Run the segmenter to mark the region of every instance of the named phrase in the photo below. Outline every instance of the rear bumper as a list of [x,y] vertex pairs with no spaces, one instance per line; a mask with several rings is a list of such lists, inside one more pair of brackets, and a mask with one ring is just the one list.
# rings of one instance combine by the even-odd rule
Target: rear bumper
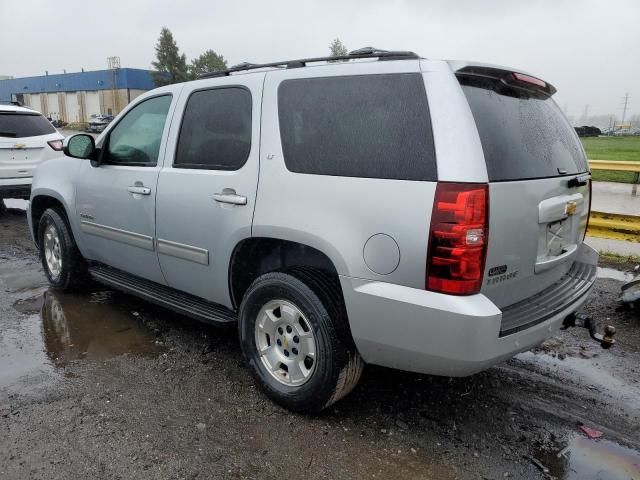
[[[566,316],[578,310],[586,300],[595,280],[598,253],[583,243],[576,261],[578,269],[584,264],[593,268],[583,268],[587,273],[574,282],[574,288],[567,288],[565,297],[549,296],[554,301],[535,310],[531,310],[525,327],[504,335],[503,312],[482,294],[463,297],[451,296],[392,284],[341,277],[341,281],[353,336],[360,353],[366,362],[398,369],[445,376],[467,376],[482,370],[538,345],[556,333]],[[558,288],[555,284],[535,297]]]
[[29,199],[31,190],[32,178],[0,178],[0,199],[4,198],[8,198]]

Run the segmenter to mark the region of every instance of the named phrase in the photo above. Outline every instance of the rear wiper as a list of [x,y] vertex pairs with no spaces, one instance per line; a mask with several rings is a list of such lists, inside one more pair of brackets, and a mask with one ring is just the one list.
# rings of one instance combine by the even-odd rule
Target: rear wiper
[[10,137],[14,138],[18,136],[17,135],[15,132],[4,132],[0,131],[0,137]]
[[584,174],[571,179],[568,182],[568,187],[570,188],[582,186],[586,186],[590,178],[590,174]]

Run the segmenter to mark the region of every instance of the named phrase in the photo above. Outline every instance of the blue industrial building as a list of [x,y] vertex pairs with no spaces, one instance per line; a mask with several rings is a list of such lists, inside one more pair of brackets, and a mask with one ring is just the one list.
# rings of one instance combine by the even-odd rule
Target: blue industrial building
[[119,68],[111,70],[104,70],[57,74],[0,80],[0,102],[19,102],[48,116],[70,122],[85,122],[92,114],[107,113],[116,114],[138,95],[155,87],[150,70],[130,68]]

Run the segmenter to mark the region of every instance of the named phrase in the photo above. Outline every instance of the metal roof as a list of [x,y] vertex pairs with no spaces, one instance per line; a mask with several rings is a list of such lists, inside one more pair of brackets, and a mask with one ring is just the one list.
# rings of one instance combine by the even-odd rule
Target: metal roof
[[0,102],[6,102],[11,101],[11,94],[68,92],[81,91],[89,91],[117,89],[132,89],[149,90],[155,88],[151,75],[151,71],[142,69],[124,68],[113,70],[104,70],[57,74],[0,80]]

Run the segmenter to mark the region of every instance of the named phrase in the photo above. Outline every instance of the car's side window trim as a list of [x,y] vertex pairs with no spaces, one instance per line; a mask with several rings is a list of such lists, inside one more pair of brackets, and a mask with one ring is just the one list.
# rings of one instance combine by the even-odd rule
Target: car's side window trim
[[107,149],[110,141],[111,134],[118,126],[123,119],[134,109],[148,101],[163,97],[171,97],[171,100],[165,121],[161,138],[161,142],[165,135],[165,131],[167,127],[167,122],[171,115],[171,103],[173,103],[173,93],[163,93],[147,97],[131,106],[127,110],[124,115],[116,121],[118,122],[112,121],[108,128],[103,140],[99,146],[100,150],[100,165],[119,166],[150,167],[155,167],[159,165],[159,156],[155,162],[110,162],[106,154]]
[[[244,167],[251,155],[251,150],[253,146],[253,125],[254,119],[253,110],[254,106],[253,99],[253,95],[250,89],[246,85],[238,84],[225,85],[197,88],[191,91],[185,101],[180,117],[179,128],[177,134],[171,167],[175,169],[187,169],[222,171],[237,171]],[[205,91],[219,90],[232,88],[238,88],[248,92],[251,105],[250,111],[251,119],[250,117],[251,132],[249,150],[245,159],[240,165],[231,167],[232,166],[205,164],[176,164],[182,131],[189,101],[194,94]]]

